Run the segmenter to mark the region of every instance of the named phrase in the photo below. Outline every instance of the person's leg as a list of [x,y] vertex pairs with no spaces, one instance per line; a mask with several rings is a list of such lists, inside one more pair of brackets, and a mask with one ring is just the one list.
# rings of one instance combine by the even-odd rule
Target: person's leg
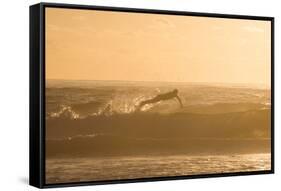
[[159,101],[160,101],[157,96],[155,97],[154,98],[143,101],[139,104],[139,107],[141,107],[147,104],[156,103]]

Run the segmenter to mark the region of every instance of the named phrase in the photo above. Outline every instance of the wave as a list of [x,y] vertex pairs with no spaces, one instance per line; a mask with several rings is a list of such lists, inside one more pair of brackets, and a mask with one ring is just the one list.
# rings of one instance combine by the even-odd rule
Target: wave
[[61,109],[57,112],[53,112],[47,115],[47,120],[50,116],[52,118],[63,118],[76,119],[80,118],[80,115],[73,111],[71,107],[69,106],[61,105]]
[[82,81],[76,82],[69,81],[67,82],[56,82],[57,85],[48,87],[46,91],[46,104],[47,118],[68,118],[73,120],[95,116],[104,115],[109,116],[121,114],[128,114],[136,112],[136,107],[141,101],[153,98],[157,95],[168,92],[176,88],[179,90],[179,95],[185,108],[179,109],[179,103],[175,100],[168,100],[153,104],[148,104],[141,108],[141,112],[165,114],[182,112],[187,113],[209,113],[207,114],[234,112],[240,112],[264,108],[270,108],[271,99],[270,98],[270,90],[247,88],[231,87],[225,86],[195,85],[185,84],[147,83],[132,83],[126,82],[120,84],[113,82],[86,82]]
[[[148,98],[142,96],[138,96],[131,101],[119,99],[114,99],[107,101],[92,101],[84,103],[75,104],[69,105],[65,105],[63,104],[59,106],[55,112],[48,112],[47,115],[47,119],[52,118],[60,118],[79,119],[83,119],[92,116],[97,116],[102,115],[109,116],[117,114],[125,114],[134,113],[137,111],[147,112],[153,108],[154,108],[161,104],[161,102],[160,102],[153,104],[148,104],[142,107],[141,110],[137,110],[137,107],[141,101],[142,101]],[[165,104],[166,108],[166,109],[172,106]],[[164,108],[162,108],[162,111],[164,111]],[[160,110],[157,111],[160,112]]]
[[79,119],[84,119],[88,117],[95,116],[109,116],[123,114],[132,114],[137,112],[148,113],[168,114],[175,113],[186,113],[209,114],[227,113],[238,112],[243,112],[247,111],[254,110],[270,109],[271,104],[267,103],[263,104],[249,103],[221,103],[213,104],[205,105],[207,104],[199,105],[191,105],[180,108],[177,103],[169,102],[160,102],[153,104],[148,104],[144,106],[141,110],[136,110],[139,103],[145,99],[140,97],[135,99],[132,103],[126,102],[116,102],[112,100],[105,102],[100,102],[96,101],[71,105],[60,105],[57,112],[51,112],[47,113],[47,119],[54,118],[66,118],[74,120]]
[[110,115],[100,115],[74,119],[66,118],[53,118],[46,121],[47,125],[46,132],[47,152],[50,156],[54,156],[62,154],[70,154],[83,152],[85,155],[99,153],[99,155],[114,153],[125,154],[138,152],[143,154],[156,152],[175,152],[179,154],[183,152],[227,152],[227,150],[235,152],[242,151],[249,151],[261,152],[270,150],[270,138],[271,116],[270,109],[264,109],[262,110],[254,110],[242,112],[207,114],[185,113],[178,112],[174,113],[164,114],[149,112],[126,113]]
[[[175,152],[179,154],[190,152],[214,152],[241,151],[245,150],[261,152],[270,149],[271,105],[270,90],[240,87],[180,84],[154,83],[132,83],[126,82],[122,83],[104,82],[74,82],[61,82],[52,86],[47,86],[46,95],[46,128],[47,154],[54,156],[60,154],[72,154],[79,155],[79,153],[104,155],[112,153],[119,154],[137,153],[142,154],[164,152],[170,153]],[[141,102],[154,97],[159,94],[169,92],[177,87],[184,107],[180,108],[179,103],[175,100],[161,101],[157,103],[144,105],[140,110],[136,109]]]
[[[116,114],[121,114],[132,113],[136,111],[136,106],[131,106],[126,104],[123,106],[116,109],[113,107],[112,103],[108,103],[108,104],[102,106],[98,108],[92,109],[92,111],[84,112],[79,109],[79,106],[73,106],[61,105],[59,110],[56,112],[51,112],[47,114],[47,119],[52,118],[66,118],[75,120],[76,119],[84,119],[88,117],[95,116],[101,116],[99,115],[110,116]],[[90,110],[88,104],[87,105],[88,109],[86,110]]]

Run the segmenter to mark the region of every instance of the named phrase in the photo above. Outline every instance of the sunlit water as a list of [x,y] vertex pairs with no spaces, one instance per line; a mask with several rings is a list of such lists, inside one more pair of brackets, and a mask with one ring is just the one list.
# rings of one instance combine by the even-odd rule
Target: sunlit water
[[242,155],[222,155],[174,156],[163,156],[125,157],[114,157],[92,158],[64,158],[48,159],[46,162],[46,182],[49,183],[77,182],[90,181],[107,180],[130,179],[153,177],[178,176],[187,175],[220,173],[233,172],[258,171],[263,170],[271,170],[271,159],[270,154],[244,154]]

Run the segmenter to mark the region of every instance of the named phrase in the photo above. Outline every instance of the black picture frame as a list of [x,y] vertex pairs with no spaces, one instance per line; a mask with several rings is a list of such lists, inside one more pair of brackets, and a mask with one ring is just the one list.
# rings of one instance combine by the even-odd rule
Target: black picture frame
[[[125,183],[155,181],[172,180],[198,178],[222,177],[231,176],[253,175],[262,174],[269,174],[274,173],[274,17],[253,16],[245,15],[236,15],[224,14],[191,12],[163,10],[144,9],[113,7],[96,6],[67,4],[49,3],[40,3],[35,5],[30,6],[30,83],[30,128],[29,163],[29,184],[39,188],[47,188],[73,186],[96,185],[102,184]],[[271,170],[247,172],[223,173],[214,174],[192,175],[169,177],[162,177],[118,180],[81,182],[76,182],[53,184],[46,184],[45,181],[45,9],[49,7],[56,8],[78,9],[95,10],[121,12],[144,13],[156,14],[207,17],[235,19],[260,20],[271,22]]]

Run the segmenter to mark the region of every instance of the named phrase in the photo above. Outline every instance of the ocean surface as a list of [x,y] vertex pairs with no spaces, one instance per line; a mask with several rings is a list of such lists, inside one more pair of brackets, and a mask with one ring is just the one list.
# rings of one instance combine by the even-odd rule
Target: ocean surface
[[141,178],[158,177],[177,176],[220,173],[235,172],[241,172],[254,171],[269,170],[271,169],[270,160],[270,154],[244,154],[242,155],[206,155],[190,156],[186,155],[180,156],[151,157],[147,156],[139,157],[108,157],[92,159],[92,158],[53,159],[47,160],[47,164],[46,183],[52,183],[83,182],[88,181],[109,180],[132,179]]
[[[228,172],[251,171],[270,169],[271,106],[270,89],[260,86],[253,85],[186,83],[150,82],[98,81],[78,81],[48,80],[46,90],[46,183],[52,183],[103,180],[140,178],[151,177]],[[136,109],[140,102],[170,91],[178,89],[178,94],[183,104],[183,109],[175,99],[145,105],[140,111]]]
[[[211,84],[189,83],[155,82],[140,82],[106,81],[75,81],[53,80],[47,80],[47,118],[65,117],[74,119],[100,115],[126,114],[135,112],[135,106],[144,100],[152,98],[159,94],[168,92],[178,88],[179,95],[183,102],[184,108],[179,111],[179,106],[175,100],[160,102],[156,104],[146,105],[141,111],[155,113],[173,113],[177,112],[192,113],[211,113],[209,114],[242,111],[246,111],[250,109],[256,109],[269,108],[271,103],[270,96],[271,91],[261,86],[246,86],[231,84]],[[227,107],[223,107],[224,104],[228,104]]]

